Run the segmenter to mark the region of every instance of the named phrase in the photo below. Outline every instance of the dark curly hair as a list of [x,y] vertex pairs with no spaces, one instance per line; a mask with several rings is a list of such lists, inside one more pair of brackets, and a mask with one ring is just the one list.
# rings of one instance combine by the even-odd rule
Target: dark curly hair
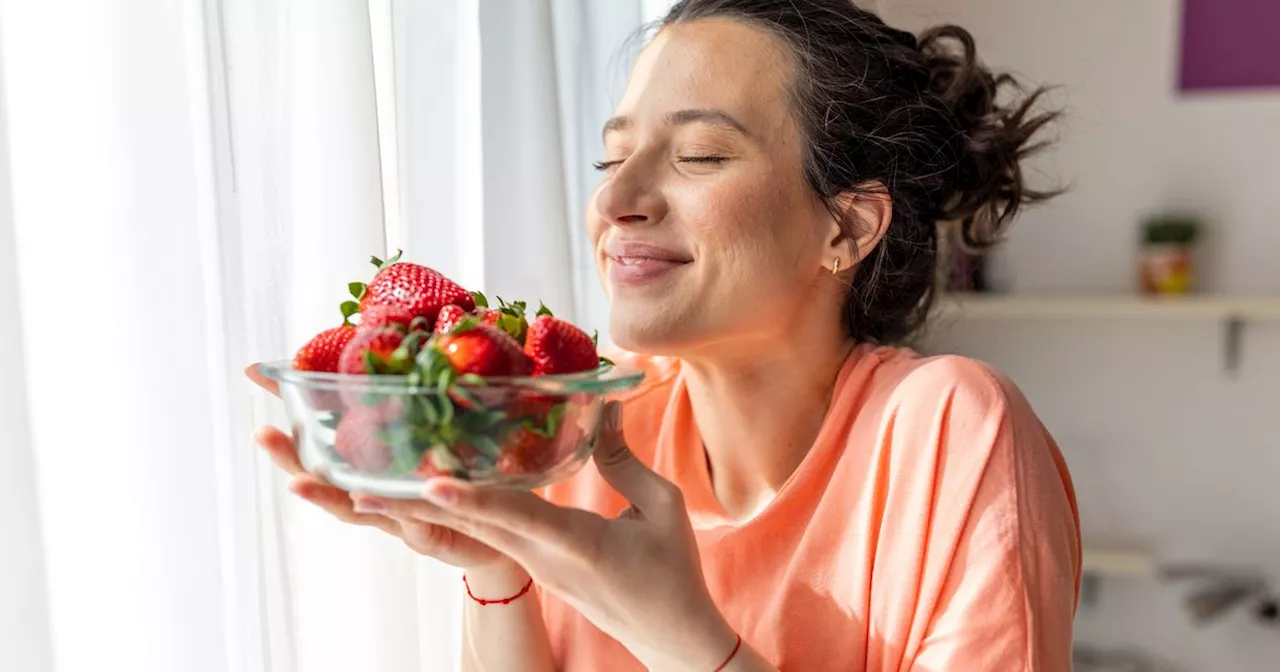
[[1025,186],[1020,161],[1048,143],[1031,141],[1058,113],[1035,111],[1044,88],[1008,102],[1000,100],[1004,91],[1023,93],[1010,74],[993,74],[978,62],[972,34],[959,26],[947,25],[931,29],[919,37],[886,25],[879,17],[845,0],[680,0],[657,27],[712,17],[735,19],[765,29],[790,46],[795,70],[791,85],[795,116],[805,141],[804,168],[807,182],[837,216],[835,198],[876,180],[883,184],[893,204],[893,218],[881,242],[854,270],[844,308],[845,325],[856,340],[887,344],[902,341],[923,326],[935,298],[942,240],[952,237],[971,251],[984,251],[999,243],[1003,231],[1024,204],[1044,200],[1057,192],[1035,191]]

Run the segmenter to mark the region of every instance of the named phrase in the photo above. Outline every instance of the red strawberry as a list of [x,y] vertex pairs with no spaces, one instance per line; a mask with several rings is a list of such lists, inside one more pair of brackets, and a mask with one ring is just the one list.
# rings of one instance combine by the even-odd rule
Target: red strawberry
[[342,417],[336,429],[335,450],[350,466],[360,471],[373,472],[381,472],[386,470],[392,462],[391,449],[378,436],[385,428],[385,423],[394,417],[392,409],[385,406],[352,406]]
[[353,294],[359,288],[359,310],[365,314],[374,306],[394,306],[407,311],[416,317],[423,317],[428,325],[434,325],[441,309],[448,305],[456,305],[470,312],[475,306],[474,297],[466,290],[435,270],[416,264],[397,261],[399,255],[386,262],[373,258],[380,271],[366,287],[353,286]]
[[522,427],[515,430],[504,443],[502,453],[499,457],[496,466],[497,470],[503,473],[512,475],[536,473],[552,466],[555,456],[553,451],[554,441],[550,438],[542,436],[527,427]]
[[361,316],[360,329],[367,329],[385,327],[396,327],[407,331],[417,328],[422,328],[431,324],[424,318],[415,322],[417,317],[411,309],[397,305],[371,305]]
[[438,314],[434,329],[435,333],[440,334],[446,333],[452,330],[461,322],[468,317],[468,313],[461,307],[454,305],[449,305],[442,308]]
[[345,324],[322,332],[306,343],[294,356],[292,366],[295,370],[333,373],[339,371],[339,360],[344,349],[356,334],[356,328]]
[[469,329],[442,334],[437,337],[436,344],[459,376],[471,374],[483,377],[526,376],[531,371],[532,365],[520,346],[509,334],[486,324],[475,324]]
[[[403,373],[404,366],[412,363],[411,352],[400,352],[406,338],[405,334],[393,327],[380,327],[371,329],[359,329],[354,337],[343,350],[338,367],[340,373],[353,374]],[[399,353],[408,358],[408,362],[398,359],[392,361]]]
[[529,324],[524,349],[534,363],[533,375],[567,374],[596,369],[599,365],[599,358],[593,338],[570,323],[548,315],[540,315]]

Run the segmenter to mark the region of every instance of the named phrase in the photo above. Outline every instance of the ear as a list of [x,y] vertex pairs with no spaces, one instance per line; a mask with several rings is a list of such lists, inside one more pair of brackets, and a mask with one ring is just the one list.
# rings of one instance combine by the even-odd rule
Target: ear
[[835,201],[836,211],[841,214],[843,220],[831,219],[831,235],[828,240],[828,263],[839,257],[841,269],[851,269],[868,256],[885,235],[893,217],[893,204],[886,187],[879,181],[870,181],[859,184],[855,189],[840,195]]

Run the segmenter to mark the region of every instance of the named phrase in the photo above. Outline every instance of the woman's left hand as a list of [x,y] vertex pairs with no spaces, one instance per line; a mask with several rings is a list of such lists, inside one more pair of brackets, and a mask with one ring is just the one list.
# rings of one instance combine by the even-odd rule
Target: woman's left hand
[[702,571],[692,527],[679,489],[640,463],[626,446],[621,433],[620,404],[607,406],[604,427],[594,459],[601,476],[630,503],[630,508],[613,520],[582,510],[557,506],[528,491],[479,488],[455,479],[433,479],[425,488],[424,500],[385,500],[356,494],[356,509],[446,526],[489,545],[521,564],[541,587],[558,596],[605,633],[617,640],[650,669],[713,670],[732,652],[738,639],[711,599]]

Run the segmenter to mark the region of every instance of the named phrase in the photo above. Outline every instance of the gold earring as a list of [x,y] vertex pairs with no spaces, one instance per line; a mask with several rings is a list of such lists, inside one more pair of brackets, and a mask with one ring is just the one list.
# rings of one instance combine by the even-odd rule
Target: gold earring
[[833,259],[833,263],[831,273],[834,275],[838,274],[841,265],[841,261],[838,256]]

